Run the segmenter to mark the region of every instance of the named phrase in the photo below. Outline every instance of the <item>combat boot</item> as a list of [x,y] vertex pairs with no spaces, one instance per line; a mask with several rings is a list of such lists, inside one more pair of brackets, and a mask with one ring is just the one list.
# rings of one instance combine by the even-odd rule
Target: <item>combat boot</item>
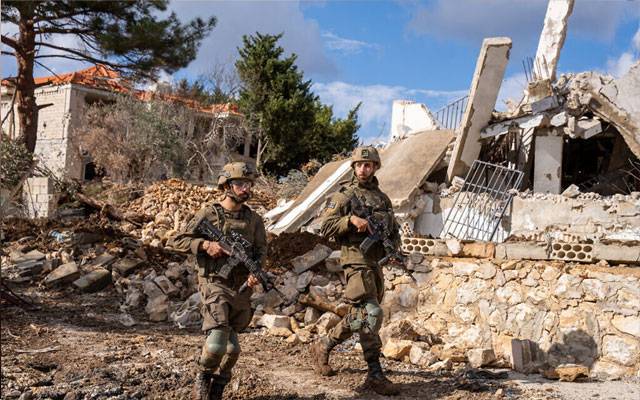
[[312,345],[310,350],[312,359],[313,367],[316,373],[323,376],[331,376],[335,375],[335,371],[329,366],[329,356],[331,351],[335,345],[331,339],[327,337],[323,337],[318,340]]
[[222,382],[218,381],[214,378],[212,382],[208,400],[222,400],[223,396],[223,394],[226,384],[226,382]]
[[200,371],[196,377],[192,393],[193,400],[209,400],[210,393],[212,384],[213,374],[209,371]]
[[368,371],[367,377],[365,381],[364,386],[371,389],[378,394],[392,396],[400,394],[400,391],[396,384],[387,379],[384,374],[378,356],[367,359]]

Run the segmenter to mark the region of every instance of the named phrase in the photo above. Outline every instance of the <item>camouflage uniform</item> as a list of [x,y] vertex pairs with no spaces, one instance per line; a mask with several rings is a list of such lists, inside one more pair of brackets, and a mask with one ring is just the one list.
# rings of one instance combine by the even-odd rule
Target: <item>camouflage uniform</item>
[[[329,198],[322,213],[321,235],[335,239],[341,246],[341,261],[347,280],[344,296],[351,304],[350,310],[336,327],[312,346],[311,350],[317,372],[323,375],[331,375],[335,372],[328,366],[329,355],[333,347],[349,338],[355,332],[359,333],[363,354],[368,366],[367,382],[375,392],[383,394],[397,394],[398,390],[384,375],[379,361],[382,344],[378,333],[383,321],[383,312],[380,306],[384,292],[384,277],[378,262],[386,255],[382,243],[377,243],[365,254],[358,248],[369,232],[360,232],[349,222],[352,215],[351,198],[356,195],[374,215],[378,221],[384,221],[390,229],[391,239],[398,248],[400,244],[399,227],[394,217],[390,199],[378,188],[378,180],[372,175],[367,182],[362,182],[354,175],[351,180],[342,182],[342,188]],[[380,165],[380,160],[376,150],[370,147],[356,149],[352,157],[352,166],[359,161],[372,161]]]
[[202,330],[206,332],[207,338],[198,360],[202,370],[200,375],[204,381],[203,385],[213,384],[215,390],[219,392],[216,396],[209,394],[209,398],[221,398],[222,392],[231,377],[231,371],[238,359],[240,352],[238,334],[248,326],[253,315],[250,299],[252,291],[248,289],[239,294],[239,289],[248,278],[249,272],[242,263],[234,267],[227,279],[217,273],[227,261],[227,257],[212,258],[202,248],[202,244],[205,239],[195,233],[195,228],[202,219],[207,219],[225,234],[233,231],[242,235],[251,245],[246,253],[260,264],[265,264],[267,249],[265,228],[261,217],[244,204],[239,211],[230,211],[225,209],[217,202],[205,206],[193,217],[184,230],[169,240],[168,245],[179,251],[190,252],[196,256],[199,288],[202,303],[200,311],[203,317]]
[[341,246],[341,261],[348,281],[345,290],[345,298],[355,306],[364,307],[365,311],[357,310],[358,307],[353,307],[351,312],[333,329],[329,333],[329,337],[339,343],[350,337],[353,333],[352,320],[365,316],[364,328],[359,330],[360,340],[365,358],[379,354],[381,343],[378,332],[382,323],[383,315],[380,305],[384,292],[384,280],[381,268],[376,263],[385,256],[384,247],[380,244],[371,249],[368,254],[362,254],[359,248],[360,243],[367,237],[368,232],[357,232],[349,222],[351,214],[350,205],[351,196],[355,195],[364,200],[366,206],[372,208],[373,213],[386,218],[393,234],[392,240],[399,245],[400,241],[397,225],[392,213],[391,201],[378,187],[378,180],[374,177],[368,182],[360,184],[355,176],[351,181],[342,182],[343,188],[331,196],[322,214],[323,220],[321,231],[322,235],[335,238]]

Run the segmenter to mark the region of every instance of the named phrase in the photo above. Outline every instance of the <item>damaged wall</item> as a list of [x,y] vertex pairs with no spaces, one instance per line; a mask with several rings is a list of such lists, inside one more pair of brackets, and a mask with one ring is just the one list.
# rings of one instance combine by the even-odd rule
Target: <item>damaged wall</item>
[[[471,350],[492,349],[497,358],[514,363],[514,368],[522,371],[533,372],[567,363],[574,363],[588,367],[591,377],[605,379],[635,376],[640,370],[640,270],[631,268],[602,268],[594,265],[574,266],[565,263],[508,261],[498,264],[488,260],[468,259],[434,259],[412,267],[428,272],[413,272],[416,283],[404,282],[387,292],[383,305],[386,315],[392,320],[406,319],[419,328],[425,329],[444,343],[437,351],[451,356],[468,355]],[[517,362],[511,355],[520,349],[512,347],[512,339],[529,339],[538,357],[539,363]]]
[[[521,194],[515,197],[496,234],[496,241],[501,242],[511,235],[534,240],[544,240],[546,236],[564,240],[640,240],[640,192],[627,196],[619,195],[604,197],[593,193],[577,194],[573,198],[567,195],[537,194]],[[435,194],[420,196],[426,204],[421,214],[417,216],[413,228],[416,234],[437,237],[442,229],[445,217],[453,205],[454,196],[441,197]]]

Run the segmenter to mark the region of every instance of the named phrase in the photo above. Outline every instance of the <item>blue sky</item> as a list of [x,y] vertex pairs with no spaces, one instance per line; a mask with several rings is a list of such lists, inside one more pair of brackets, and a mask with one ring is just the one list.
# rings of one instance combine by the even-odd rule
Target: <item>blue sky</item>
[[[286,52],[298,54],[298,64],[323,102],[333,105],[335,115],[342,117],[361,100],[363,104],[359,115],[362,126],[358,134],[364,142],[388,138],[392,100],[407,99],[426,103],[433,111],[466,93],[471,80],[482,38],[492,36],[510,36],[513,40],[513,47],[499,101],[520,96],[525,79],[521,59],[535,54],[547,4],[545,0],[432,0],[428,1],[390,0],[386,1],[319,1],[311,2],[289,1],[172,1],[171,8],[184,20],[198,16],[217,15],[219,24],[203,44],[197,59],[187,68],[176,73],[173,78],[193,78],[208,71],[214,63],[233,64],[242,35],[259,31],[265,33],[285,33],[281,43]],[[593,70],[619,75],[640,57],[640,0],[577,0],[569,24],[569,30],[559,63],[559,73]],[[67,61],[56,61],[51,66],[56,72],[66,72],[80,67]],[[16,70],[12,59],[2,57],[2,76],[9,75]],[[3,32],[12,29],[3,24]],[[70,39],[52,38],[62,42]]]

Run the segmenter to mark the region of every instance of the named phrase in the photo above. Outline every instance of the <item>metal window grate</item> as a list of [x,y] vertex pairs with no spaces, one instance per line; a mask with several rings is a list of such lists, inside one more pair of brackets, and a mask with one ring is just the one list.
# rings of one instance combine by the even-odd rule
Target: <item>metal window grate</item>
[[435,112],[435,117],[438,122],[443,129],[455,130],[460,124],[467,106],[469,96],[468,95],[454,101]]
[[513,197],[512,189],[518,189],[521,183],[524,174],[520,171],[480,161],[475,160],[465,179],[463,186],[457,194],[452,207],[447,215],[441,237],[453,237],[463,240],[473,240],[492,241],[502,218]]

